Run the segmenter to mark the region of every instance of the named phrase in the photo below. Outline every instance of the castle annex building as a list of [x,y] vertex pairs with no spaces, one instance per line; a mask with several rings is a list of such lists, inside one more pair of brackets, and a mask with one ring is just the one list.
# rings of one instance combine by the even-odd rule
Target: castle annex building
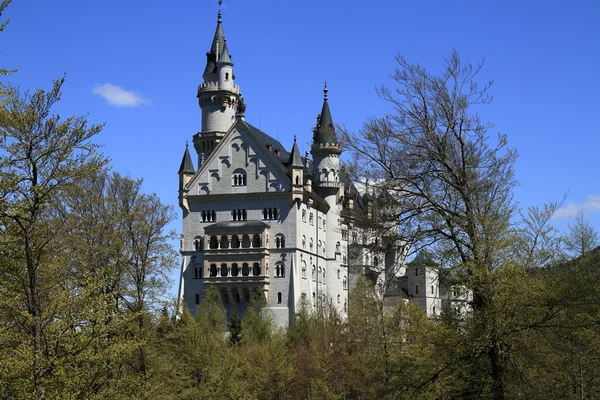
[[[338,142],[325,88],[322,108],[314,128],[310,155],[301,156],[296,142],[289,152],[275,139],[246,121],[244,117],[245,103],[239,86],[235,84],[234,65],[227,46],[219,12],[216,29],[197,96],[202,113],[201,131],[193,136],[193,151],[186,147],[179,171],[179,204],[183,213],[183,228],[181,240],[182,265],[179,297],[193,314],[211,286],[218,291],[228,312],[244,313],[253,294],[264,295],[277,323],[281,326],[289,325],[303,300],[313,305],[326,300],[345,316],[348,305],[348,289],[353,279],[351,271],[369,274],[375,284],[383,279],[398,278],[407,274],[405,267],[395,268],[398,257],[374,244],[378,242],[353,225],[352,213],[369,208],[370,195],[361,195],[340,170],[341,147]],[[439,305],[437,283],[430,280],[420,288],[436,286],[435,295],[431,292],[425,305]],[[414,284],[400,284],[396,295],[413,297]],[[394,271],[393,276],[387,276],[381,271]],[[197,168],[191,158],[194,151]]]

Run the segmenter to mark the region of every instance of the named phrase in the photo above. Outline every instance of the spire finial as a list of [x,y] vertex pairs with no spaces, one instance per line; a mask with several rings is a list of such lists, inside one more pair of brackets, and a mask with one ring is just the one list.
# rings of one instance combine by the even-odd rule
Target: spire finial
[[188,147],[188,142],[186,139],[186,150]]
[[295,143],[297,139],[296,135],[294,135],[294,143]]
[[221,20],[221,8],[223,0],[218,0],[218,21],[219,23],[223,22]]
[[324,100],[327,100],[328,98],[327,92],[328,94],[327,84],[325,80],[323,92],[324,92]]

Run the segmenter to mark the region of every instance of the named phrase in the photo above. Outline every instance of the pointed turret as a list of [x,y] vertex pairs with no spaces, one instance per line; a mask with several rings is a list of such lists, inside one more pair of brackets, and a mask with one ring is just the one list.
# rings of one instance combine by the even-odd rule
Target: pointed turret
[[193,176],[195,172],[194,168],[188,148],[188,145],[186,141],[186,147],[180,167],[178,172],[179,178],[179,203],[180,207],[184,208],[189,210],[187,202],[187,192],[185,191],[185,187],[189,182]]
[[186,147],[182,161],[178,173],[181,174],[194,174],[195,172],[191,158],[188,147],[188,145],[186,142]]
[[294,135],[294,142],[290,155],[288,163],[288,166],[291,167],[303,168],[304,167],[296,141],[296,137]]
[[328,90],[325,82],[325,86],[323,90],[324,94],[324,99],[321,113],[318,118],[317,122],[317,126],[315,127],[313,139],[315,143],[330,144],[328,143],[338,144],[334,125],[332,119],[331,114],[328,103]]
[[223,50],[225,46],[225,39],[223,31],[222,26],[221,12],[219,10],[217,25],[213,40],[211,46],[210,51],[206,54],[207,58],[207,62],[203,76],[204,76],[206,80],[206,75],[215,74],[217,73],[217,66],[216,64],[219,58],[220,54]]
[[216,147],[222,138],[236,120],[236,116],[242,116],[246,106],[239,88],[234,82],[235,76],[233,70],[232,56],[229,52],[222,25],[221,13],[219,9],[217,25],[210,50],[206,55],[207,61],[203,76],[204,82],[199,85],[197,95],[202,112],[202,125],[201,132],[195,135],[193,141],[195,149],[198,155],[198,164],[199,168],[209,155]]
[[324,88],[324,100],[321,114],[317,118],[317,123],[313,131],[313,142],[311,148],[313,163],[312,167],[315,180],[315,185],[321,189],[320,195],[324,195],[326,190],[329,194],[336,194],[340,186],[339,173],[339,158],[342,151],[340,145],[337,140],[328,102],[328,91],[326,82]]
[[290,155],[287,166],[292,180],[292,184],[293,200],[301,201],[302,199],[304,180],[303,171],[304,173],[304,165],[302,161],[296,140],[296,136],[294,136],[294,143]]
[[221,64],[228,64],[232,66],[233,66],[233,63],[227,47],[226,41],[225,40],[223,49],[219,56],[218,63]]

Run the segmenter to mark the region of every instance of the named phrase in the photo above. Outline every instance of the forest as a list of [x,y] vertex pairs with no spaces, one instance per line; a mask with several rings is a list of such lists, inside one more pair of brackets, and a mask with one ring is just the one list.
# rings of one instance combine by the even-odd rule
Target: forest
[[[516,150],[509,148],[507,136],[490,137],[490,126],[479,119],[476,110],[490,102],[490,83],[477,82],[482,64],[472,65],[453,51],[439,73],[431,73],[399,55],[393,77],[396,86],[379,88],[380,98],[392,105],[395,112],[368,120],[357,133],[339,128],[344,148],[351,156],[344,167],[356,183],[368,179],[377,196],[372,214],[357,222],[377,235],[401,242],[408,261],[416,253],[427,250],[437,267],[473,294],[467,309],[445,308],[439,317],[428,318],[418,305],[404,300],[391,305],[385,301],[386,289],[360,277],[349,295],[348,317],[341,317],[327,301],[302,304],[292,327],[276,328],[263,298],[255,295],[245,315],[227,317],[217,291],[210,291],[194,316],[167,295],[170,271],[180,263],[173,245],[178,235],[167,228],[176,218],[175,210],[153,194],[142,191],[142,180],[115,172],[95,141],[103,126],[90,124],[85,116],[62,117],[52,111],[61,98],[62,76],[46,88],[28,92],[10,83],[11,70],[1,69],[0,101],[0,399],[568,399],[600,399],[600,252],[597,232],[581,213],[564,234],[553,228],[551,219],[561,202],[521,210],[514,200]],[[2,0],[0,15],[10,1]]]

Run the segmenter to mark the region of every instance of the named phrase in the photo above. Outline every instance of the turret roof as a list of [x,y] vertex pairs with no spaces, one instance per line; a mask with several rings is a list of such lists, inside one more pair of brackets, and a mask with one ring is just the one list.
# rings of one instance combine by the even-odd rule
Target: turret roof
[[331,114],[328,103],[328,95],[327,97],[328,90],[325,83],[324,92],[324,98],[322,110],[320,115],[318,119],[317,126],[315,127],[313,139],[314,143],[329,143],[338,144],[334,125],[332,119]]
[[[216,64],[218,60],[217,55],[220,55],[220,53],[226,51],[224,32],[223,31],[221,17],[221,13],[219,10],[217,25],[213,40],[211,46],[210,51],[206,54],[207,58],[207,62],[205,70],[204,75],[217,73],[217,69]],[[228,61],[231,62],[231,59]]]
[[186,142],[186,147],[180,167],[179,171],[177,172],[180,174],[194,174],[195,172],[194,168],[188,148],[188,144]]
[[290,155],[288,163],[288,166],[293,167],[300,167],[300,168],[304,167],[296,141],[296,137],[294,137],[294,142]]

